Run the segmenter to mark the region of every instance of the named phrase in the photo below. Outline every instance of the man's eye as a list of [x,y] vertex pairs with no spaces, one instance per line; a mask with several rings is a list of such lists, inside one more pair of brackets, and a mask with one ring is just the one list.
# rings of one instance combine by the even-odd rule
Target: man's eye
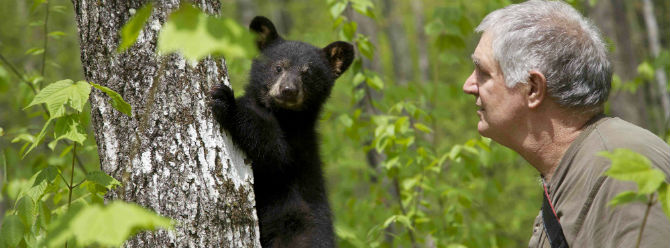
[[277,73],[281,72],[282,71],[282,67],[280,66],[276,66],[275,69]]

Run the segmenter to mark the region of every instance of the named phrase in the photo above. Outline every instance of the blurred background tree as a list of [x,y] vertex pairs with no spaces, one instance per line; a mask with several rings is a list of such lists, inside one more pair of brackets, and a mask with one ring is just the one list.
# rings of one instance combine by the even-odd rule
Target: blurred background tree
[[[266,16],[275,22],[279,31],[285,38],[305,41],[322,47],[336,38],[357,44],[357,62],[337,82],[321,120],[322,150],[331,203],[340,247],[518,247],[526,245],[531,233],[533,219],[538,213],[541,199],[537,172],[513,152],[478,135],[476,128],[477,117],[473,98],[462,93],[461,86],[473,68],[470,58],[480,36],[472,31],[488,12],[518,1],[425,0],[421,1],[399,0],[222,0],[222,16],[233,17],[245,27],[256,14]],[[50,16],[45,15],[44,1],[0,0],[0,55],[0,157],[2,193],[0,197],[0,213],[12,208],[19,190],[34,173],[47,166],[67,163],[59,153],[40,146],[22,160],[20,154],[22,134],[38,132],[44,121],[37,109],[22,110],[34,97],[31,87],[16,75],[21,74],[29,81],[49,83],[62,78],[83,79],[72,4],[65,0],[49,0]],[[616,73],[607,112],[641,126],[670,141],[667,74],[670,70],[670,2],[665,0],[626,1],[622,0],[573,0],[567,1],[593,21],[601,30],[610,46]],[[226,59],[235,94],[240,95],[247,81],[250,61],[245,59]],[[80,170],[94,171],[100,168],[94,141],[90,139],[79,153]],[[44,50],[45,22],[50,43]]]

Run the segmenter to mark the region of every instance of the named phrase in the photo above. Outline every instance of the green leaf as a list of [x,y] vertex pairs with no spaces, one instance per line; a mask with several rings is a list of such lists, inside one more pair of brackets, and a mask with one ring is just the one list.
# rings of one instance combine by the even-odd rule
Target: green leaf
[[121,183],[112,177],[108,175],[101,171],[93,171],[95,172],[91,172],[86,175],[86,179],[95,183],[110,190],[115,187],[121,185]]
[[659,190],[658,195],[659,193],[659,200],[661,203],[663,210],[666,215],[666,219],[667,217],[670,221],[670,184],[666,183],[664,183]]
[[632,181],[638,185],[638,193],[645,195],[655,192],[661,185],[665,179],[664,173],[651,167],[651,161],[642,155],[627,149],[615,149],[612,153],[604,151],[599,153],[599,155],[611,159],[612,163],[610,168],[604,173],[606,175],[619,180]]
[[346,8],[347,4],[346,2],[337,2],[331,6],[330,9],[330,13],[333,18],[335,18],[339,17]]
[[31,48],[25,52],[25,55],[39,55],[43,53],[44,53],[44,49],[42,48],[34,47],[36,48]]
[[54,128],[54,133],[55,139],[49,143],[49,148],[54,150],[56,145],[59,140],[65,139],[73,141],[83,145],[83,143],[87,137],[86,132],[82,126],[80,125],[78,115],[69,115],[57,119]]
[[339,120],[345,127],[350,128],[353,126],[353,120],[347,114],[343,114],[338,117]]
[[23,238],[24,230],[24,226],[19,216],[15,215],[9,215],[4,217],[2,227],[0,231],[0,235],[5,242],[6,245],[10,247],[16,247],[20,242]]
[[140,33],[151,14],[153,7],[152,3],[148,3],[137,11],[128,21],[122,28],[120,32],[121,42],[117,50],[119,52],[123,52],[135,43]]
[[344,35],[346,40],[353,40],[355,34],[357,29],[357,23],[352,21],[345,24],[344,25],[342,31]]
[[127,203],[118,201],[105,206],[95,205],[91,205],[84,207],[80,210],[69,214],[70,218],[63,218],[53,222],[50,226],[51,234],[47,241],[49,247],[60,246],[67,240],[71,238],[75,238],[78,245],[87,246],[94,244],[105,246],[113,246],[117,247],[123,244],[124,241],[132,235],[140,231],[147,230],[154,230],[158,228],[167,228],[171,229],[174,225],[173,221],[168,218],[160,216],[135,204]]
[[649,63],[647,62],[643,62],[637,67],[637,71],[638,75],[644,79],[649,80],[653,79],[654,77],[654,70],[653,66]]
[[4,93],[4,92],[8,91],[10,83],[10,76],[8,71],[6,70],[0,64],[0,93]]
[[613,199],[608,202],[608,206],[610,206],[614,207],[619,205],[628,203],[636,201],[642,202],[646,202],[648,200],[646,196],[644,195],[639,195],[635,192],[631,191],[626,191],[621,193],[620,193],[613,198]]
[[361,53],[369,59],[373,59],[374,53],[374,45],[371,43],[369,41],[366,37],[359,37],[356,42],[359,50]]
[[203,58],[211,54],[220,54],[225,55],[227,59],[246,58],[251,58],[256,54],[256,49],[253,35],[245,28],[236,23],[233,19],[212,17],[195,8],[189,4],[182,4],[181,8],[170,15],[167,22],[164,25],[159,35],[157,49],[162,53],[180,52],[189,63],[193,65]]
[[366,81],[367,85],[371,87],[376,90],[380,91],[383,90],[384,86],[384,83],[379,76],[378,76],[374,73],[369,73],[369,74]]
[[112,101],[111,103],[114,108],[128,116],[132,116],[132,109],[130,105],[122,98],[120,94],[114,91],[107,87],[93,83],[89,83],[94,87],[102,91],[109,96]]
[[430,133],[434,131],[433,130],[427,126],[421,123],[418,123],[418,122],[414,124],[414,127],[417,129],[426,133]]
[[66,108],[65,105],[67,104],[74,109],[80,112],[83,110],[83,107],[87,101],[91,90],[91,86],[87,82],[83,81],[74,82],[69,79],[58,81],[49,85],[40,91],[26,108],[39,104],[45,103],[50,114],[50,118],[54,119],[65,115]]
[[410,220],[407,216],[401,215],[394,215],[388,218],[387,218],[383,225],[384,228],[386,228],[392,223],[400,223],[407,228],[412,230],[414,229],[411,224]]
[[27,151],[22,155],[23,158],[35,148],[41,142],[45,135],[47,129],[51,123],[53,119],[54,118],[47,120],[39,134],[34,139],[31,144],[31,145]]
[[24,227],[28,227],[26,230],[27,232],[32,225],[35,219],[36,214],[35,210],[34,201],[28,196],[24,196],[20,198],[16,204],[16,212],[19,217],[22,221],[24,225]]
[[53,181],[57,177],[59,172],[57,167],[52,166],[48,166],[40,171],[37,175],[35,181],[33,185],[34,186],[41,184],[43,181],[47,181],[47,183],[49,183]]
[[61,31],[53,31],[48,34],[49,37],[55,38],[57,39],[63,36],[65,36],[65,33]]

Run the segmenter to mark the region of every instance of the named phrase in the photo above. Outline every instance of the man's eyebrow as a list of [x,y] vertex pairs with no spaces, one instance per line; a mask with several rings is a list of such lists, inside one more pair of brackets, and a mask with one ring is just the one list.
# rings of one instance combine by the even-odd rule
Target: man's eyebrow
[[476,57],[475,56],[473,53],[471,56],[471,58],[476,67],[481,67],[481,65],[480,60]]

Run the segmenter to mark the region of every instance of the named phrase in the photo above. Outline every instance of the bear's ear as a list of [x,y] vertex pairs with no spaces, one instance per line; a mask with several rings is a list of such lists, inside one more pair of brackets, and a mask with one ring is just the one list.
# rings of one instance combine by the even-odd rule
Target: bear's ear
[[353,46],[349,43],[341,41],[336,41],[323,48],[323,50],[325,53],[331,68],[336,77],[338,77],[346,71],[346,70],[351,64],[354,58],[354,50]]
[[278,34],[273,24],[270,20],[265,17],[261,16],[256,16],[251,22],[249,27],[251,31],[253,31],[257,35],[256,39],[256,43],[259,50],[263,50],[271,44],[276,41],[281,40],[281,38]]

